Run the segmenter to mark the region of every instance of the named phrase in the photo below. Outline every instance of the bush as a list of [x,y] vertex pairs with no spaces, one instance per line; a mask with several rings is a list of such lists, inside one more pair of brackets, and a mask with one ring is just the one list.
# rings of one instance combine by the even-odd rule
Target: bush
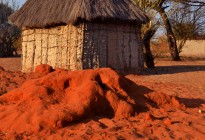
[[17,46],[15,45],[17,40],[20,38],[20,30],[16,27],[10,24],[7,23],[5,24],[0,25],[0,57],[8,57],[16,55],[18,55],[17,52]]

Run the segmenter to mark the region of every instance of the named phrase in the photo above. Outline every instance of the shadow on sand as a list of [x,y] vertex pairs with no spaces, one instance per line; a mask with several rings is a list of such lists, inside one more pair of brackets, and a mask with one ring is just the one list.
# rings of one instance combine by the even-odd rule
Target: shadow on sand
[[[136,104],[139,108],[136,110],[139,112],[145,112],[149,110],[146,106],[148,104],[149,104],[153,107],[156,107],[157,109],[157,105],[151,101],[149,99],[145,98],[145,95],[150,93],[153,92],[153,93],[155,92],[154,90],[144,86],[140,86],[135,83],[132,81],[126,78],[121,78],[120,82],[120,86],[128,93],[131,98],[135,100]],[[205,104],[205,100],[203,99],[198,98],[194,99],[186,98],[182,98],[176,97],[179,101],[179,102],[183,104],[188,108],[197,108],[201,106],[203,104]],[[204,68],[205,70],[205,65]],[[201,70],[201,67],[200,68]]]
[[191,108],[195,108],[199,107],[203,104],[205,104],[205,100],[197,98],[198,99],[194,99],[182,98],[178,98],[181,103],[183,103],[186,107]]
[[155,66],[157,67],[153,69],[145,68],[144,71],[140,74],[145,75],[154,75],[169,74],[181,73],[186,72],[192,72],[201,71],[205,71],[205,65],[200,65],[202,66],[196,65],[198,66],[194,65],[184,65],[180,66],[178,65],[175,65],[171,66]]

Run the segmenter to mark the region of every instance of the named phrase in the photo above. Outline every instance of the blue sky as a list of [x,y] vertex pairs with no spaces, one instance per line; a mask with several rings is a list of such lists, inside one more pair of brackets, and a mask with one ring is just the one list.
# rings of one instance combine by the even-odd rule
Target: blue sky
[[20,5],[24,4],[26,0],[17,0]]
[[12,4],[12,1],[15,1],[16,4],[21,7],[25,2],[27,0],[2,0],[8,2],[11,4]]

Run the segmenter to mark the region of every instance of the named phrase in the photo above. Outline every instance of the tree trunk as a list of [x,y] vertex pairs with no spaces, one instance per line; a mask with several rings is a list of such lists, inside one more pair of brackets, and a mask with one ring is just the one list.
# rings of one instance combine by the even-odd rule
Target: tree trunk
[[145,62],[147,67],[149,68],[153,68],[155,67],[154,64],[154,59],[152,53],[150,49],[150,41],[153,35],[155,34],[156,30],[156,29],[151,28],[149,29],[148,30],[145,34],[143,38],[143,41],[145,49]]
[[171,27],[171,23],[169,21],[168,17],[165,12],[164,9],[165,8],[159,7],[158,6],[157,10],[160,14],[162,18],[165,25],[165,26],[167,33],[167,37],[169,46],[170,52],[172,59],[172,60],[176,61],[180,61],[179,53],[177,47],[176,39],[173,32]]

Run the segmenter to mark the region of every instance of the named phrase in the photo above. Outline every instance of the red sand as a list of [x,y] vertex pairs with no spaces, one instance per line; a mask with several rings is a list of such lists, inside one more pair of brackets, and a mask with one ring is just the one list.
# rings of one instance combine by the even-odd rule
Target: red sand
[[39,75],[41,74],[37,74],[27,73],[29,74],[22,73],[19,71],[12,72],[14,71],[8,71],[4,70],[4,68],[0,66],[0,95],[4,94],[11,90],[20,86],[24,82],[29,79],[33,79],[41,76]]
[[[114,71],[110,69],[102,69],[78,71],[71,72],[58,69],[54,72],[48,65],[42,65],[37,67],[35,73],[29,74],[25,74],[5,71],[1,68],[0,78],[10,77],[8,80],[12,79],[12,74],[18,77],[16,87],[20,86],[23,81],[27,81],[22,86],[5,94],[0,97],[0,138],[5,139],[9,139],[13,138],[20,139],[69,139],[134,139],[138,138],[163,139],[181,138],[182,139],[196,138],[201,139],[205,136],[202,129],[205,126],[204,121],[205,116],[203,114],[204,107],[192,109],[186,108],[184,104],[179,103],[176,97],[169,96],[160,91],[153,91],[143,86],[136,85],[135,83],[124,77],[120,76]],[[29,76],[33,80],[27,80]],[[196,112],[201,109],[202,113]],[[190,134],[190,129],[193,132]]]

